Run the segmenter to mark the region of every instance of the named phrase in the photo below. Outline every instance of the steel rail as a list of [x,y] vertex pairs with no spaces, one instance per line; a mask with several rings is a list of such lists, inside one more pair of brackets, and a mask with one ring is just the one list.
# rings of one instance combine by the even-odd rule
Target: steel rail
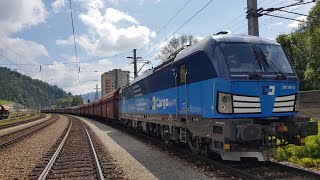
[[[45,180],[47,177],[56,160],[64,146],[69,136],[71,130],[72,124],[72,119],[69,120],[71,120],[69,128],[66,134],[55,152],[46,166],[39,176],[38,180]],[[97,173],[97,178],[100,180],[104,180],[104,177],[102,171],[97,154],[95,149],[90,135],[87,129],[83,123],[82,122],[82,121],[77,118],[77,120],[79,120],[83,127],[86,133],[86,136],[89,143],[94,157]]]
[[72,125],[72,120],[69,127],[69,128],[65,136],[59,146],[50,160],[40,175],[38,179],[39,180],[45,180],[50,170],[53,165],[61,150],[64,145],[67,138],[70,132]]
[[[194,157],[203,162],[205,162],[216,168],[229,173],[237,177],[245,179],[256,179],[254,180],[268,179],[268,177],[260,177],[254,174],[251,174],[235,167],[230,166],[226,164],[223,164],[223,162],[214,160],[201,155],[196,155],[185,149],[175,146],[170,146],[169,150],[170,149],[188,154],[192,155]],[[150,141],[150,142],[155,144],[155,145],[164,147],[164,146],[168,147],[168,145],[164,142],[151,136],[143,134],[144,133],[137,133],[137,132],[133,130],[125,129],[124,127],[115,125],[109,122],[102,121],[98,120],[100,122],[106,124],[123,132],[129,135],[137,137],[145,141],[145,140]],[[315,172],[291,166],[284,165],[276,162],[268,161],[266,163],[276,168],[281,168],[292,174],[301,175],[303,175],[320,178],[320,174],[319,174]]]
[[80,121],[83,126],[85,130],[89,141],[92,149],[95,160],[96,167],[98,172],[98,179],[103,180],[104,180],[104,179],[101,167],[99,161],[98,157],[97,156],[96,151],[93,144],[90,136],[88,131],[87,130],[87,129],[83,123],[80,119],[76,118],[79,120],[80,120]]
[[[204,156],[192,154],[191,152],[181,148],[174,146],[170,146],[169,150],[170,149],[176,151],[182,152],[194,157],[203,162],[205,162],[218,169],[225,172],[229,173],[234,176],[248,180],[262,180],[263,178],[255,176],[245,172],[219,162],[205,157]],[[127,129],[121,126],[118,126],[109,122],[102,121],[98,121],[108,125],[121,131],[125,133],[126,134],[137,137],[145,141],[146,140],[150,141],[150,142],[155,144],[156,146],[167,147],[169,145],[162,141],[151,136],[136,132],[137,131]],[[77,116],[73,116],[77,118],[79,117]]]
[[[48,123],[51,119],[48,119],[47,121],[37,124],[33,126],[29,127],[30,128],[32,128],[38,126],[44,125],[44,126],[37,128],[31,131],[25,133],[21,135],[11,139],[5,142],[1,143],[0,144],[0,148],[2,148],[20,139],[22,139],[22,138],[27,136],[51,124],[55,121],[52,120],[52,121]],[[27,129],[29,129],[27,128],[17,131],[1,136],[0,137],[9,136],[7,135],[12,135],[21,131],[23,131]],[[44,124],[47,123],[49,124]]]
[[278,162],[272,161],[268,161],[269,166],[275,166],[275,167],[284,169],[291,172],[291,173],[296,174],[306,175],[310,176],[314,176],[315,178],[319,178],[320,180],[320,174],[316,172],[305,169],[303,169],[293,166],[282,164]]
[[46,117],[42,114],[41,115],[37,117],[34,117],[30,116],[33,118],[29,119],[18,121],[11,123],[3,125],[0,125],[0,130],[5,129],[11,127],[13,127],[19,125],[28,123],[34,121],[44,118]]

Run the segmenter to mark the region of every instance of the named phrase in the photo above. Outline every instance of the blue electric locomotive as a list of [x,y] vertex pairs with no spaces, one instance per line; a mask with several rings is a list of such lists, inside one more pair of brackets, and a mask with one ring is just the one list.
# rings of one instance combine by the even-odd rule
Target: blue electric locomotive
[[147,71],[121,90],[120,95],[120,120],[124,124],[161,137],[168,143],[173,142],[188,143],[191,150],[195,153],[212,151],[221,155],[222,159],[229,160],[239,160],[243,157],[254,157],[262,161],[274,154],[274,149],[277,145],[296,144],[301,144],[306,136],[318,134],[317,123],[311,122],[309,118],[303,117],[297,117],[299,85],[298,78],[291,64],[286,57],[280,45],[274,41],[252,36],[224,35],[217,35],[207,38],[183,50],[172,60],[168,61],[153,69]]

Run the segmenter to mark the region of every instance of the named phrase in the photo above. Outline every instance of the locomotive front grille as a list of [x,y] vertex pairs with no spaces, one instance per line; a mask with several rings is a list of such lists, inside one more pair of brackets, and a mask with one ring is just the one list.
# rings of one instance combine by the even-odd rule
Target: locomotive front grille
[[233,112],[236,113],[261,113],[261,108],[260,97],[256,96],[245,96],[233,95]]
[[276,97],[275,100],[273,111],[274,113],[285,112],[290,112],[294,111],[295,101],[295,96],[297,95],[288,95],[290,96],[286,96]]

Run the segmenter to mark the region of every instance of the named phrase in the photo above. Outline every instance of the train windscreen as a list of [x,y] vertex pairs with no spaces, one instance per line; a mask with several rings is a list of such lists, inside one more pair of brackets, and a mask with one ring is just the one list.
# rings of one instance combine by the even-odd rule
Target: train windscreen
[[269,74],[277,74],[279,73],[287,75],[294,75],[293,69],[282,49],[280,45],[264,44],[237,43],[233,43],[220,43],[223,52],[229,68],[231,74],[248,74],[252,73]]

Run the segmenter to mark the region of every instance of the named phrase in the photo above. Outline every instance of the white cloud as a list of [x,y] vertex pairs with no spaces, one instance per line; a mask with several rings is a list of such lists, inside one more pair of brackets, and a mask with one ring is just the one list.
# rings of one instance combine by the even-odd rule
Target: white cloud
[[278,23],[274,23],[269,26],[278,26],[283,25],[283,22],[276,22]]
[[[1,58],[10,64],[23,64],[25,65],[13,66],[8,65],[11,69],[12,67],[17,68],[19,72],[30,75],[34,77],[36,72],[37,74],[40,69],[38,61],[40,57],[49,56],[47,49],[42,45],[36,42],[19,38],[11,38],[12,34],[23,31],[24,29],[39,25],[41,23],[45,22],[48,12],[46,11],[44,3],[40,0],[25,1],[25,0],[13,0],[9,1],[0,1],[0,41],[1,39],[0,48],[1,53],[5,58]],[[23,70],[19,69],[22,68]]]
[[[297,28],[301,22],[297,21],[294,21],[288,24],[288,26],[292,28]],[[301,17],[297,17],[296,20],[306,21],[304,20],[306,20],[306,16],[299,16]]]
[[280,26],[284,24],[283,22],[278,22],[271,24],[266,28],[270,29],[274,27]]
[[[100,82],[101,84],[100,77],[103,72],[111,70],[115,68],[112,62],[107,59],[97,61],[96,63],[80,63],[81,70],[79,75],[78,72],[78,64],[72,66],[64,64],[60,62],[55,62],[51,65],[43,67],[43,71],[48,79],[52,79],[48,83],[57,85],[65,90],[74,94],[82,94],[92,92],[97,83],[99,87],[101,87]],[[36,78],[41,79],[41,75],[39,73]],[[72,59],[74,57],[67,57]]]
[[[35,72],[39,71],[40,69],[40,64],[37,59],[44,56],[48,56],[48,53],[45,47],[42,45],[32,41],[29,41],[18,38],[2,38],[0,44],[1,54],[7,58],[1,58],[3,62],[4,61],[8,64],[28,64],[27,66],[25,65],[17,67],[17,66],[12,66],[15,68],[19,69],[19,73],[20,72],[24,74],[26,73],[23,71],[29,72],[30,75],[33,76]],[[24,71],[20,69],[21,67]]]
[[108,8],[104,16],[106,22],[107,21],[111,23],[115,23],[119,22],[123,20],[123,21],[127,21],[132,23],[135,24],[139,24],[136,20],[136,19],[118,10],[112,8]]
[[[78,0],[85,7],[87,11],[79,14],[79,18],[82,23],[86,26],[87,30],[87,34],[84,34],[76,36],[76,40],[77,44],[86,50],[87,54],[97,56],[102,56],[114,54],[119,53],[130,50],[134,48],[140,48],[149,43],[151,38],[155,37],[155,32],[151,31],[148,27],[140,25],[138,21],[133,17],[126,13],[120,11],[116,9],[112,8],[103,9],[104,5],[101,0],[90,1]],[[61,45],[65,45],[73,43],[71,37],[69,37],[65,40],[60,39],[56,40],[56,44]]]
[[70,36],[67,40],[61,39],[57,39],[56,41],[56,45],[70,45],[72,42],[72,38],[71,40],[72,36]]
[[51,5],[52,8],[55,13],[61,12],[60,11],[65,5],[65,1],[63,0],[55,0]]
[[44,46],[33,41],[24,40],[19,38],[8,38],[0,40],[2,41],[12,49],[13,46],[14,48],[14,50],[17,51],[25,58],[45,56],[48,56],[48,53],[45,47]]
[[[143,5],[144,3],[149,2],[156,4],[160,3],[161,0],[135,0],[138,1],[139,6],[140,5]],[[108,2],[114,5],[117,5],[122,2],[128,2],[128,0],[108,0]]]
[[6,36],[12,33],[21,31],[23,28],[37,25],[40,23],[45,22],[45,20],[48,14],[45,8],[45,7],[44,3],[40,0],[25,1],[25,0],[7,0],[3,1],[0,1],[0,36]]

